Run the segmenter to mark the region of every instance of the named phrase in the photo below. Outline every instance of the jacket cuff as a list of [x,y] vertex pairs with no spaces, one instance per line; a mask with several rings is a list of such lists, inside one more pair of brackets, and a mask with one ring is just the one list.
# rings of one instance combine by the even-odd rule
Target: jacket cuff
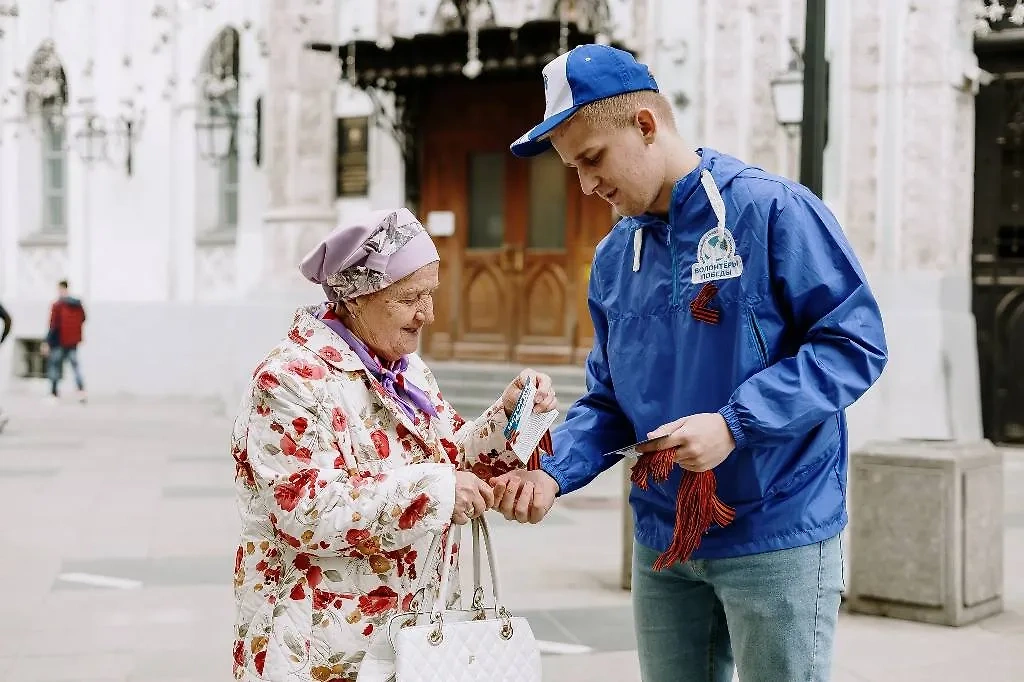
[[540,469],[546,473],[554,479],[558,485],[559,489],[555,496],[561,496],[564,492],[568,492],[569,488],[569,483],[568,479],[560,468],[553,455],[541,455]]
[[726,405],[718,411],[725,421],[733,437],[736,449],[742,449],[747,443],[747,437],[742,427],[738,416],[731,405]]

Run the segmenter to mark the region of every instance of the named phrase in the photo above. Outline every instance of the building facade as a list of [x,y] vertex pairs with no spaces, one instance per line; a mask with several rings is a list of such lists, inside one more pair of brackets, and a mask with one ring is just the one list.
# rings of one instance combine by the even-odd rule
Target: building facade
[[[249,366],[280,334],[294,305],[316,295],[295,273],[301,255],[340,219],[371,207],[409,204],[429,227],[442,252],[442,287],[424,352],[432,358],[527,363],[580,363],[592,335],[585,301],[590,257],[615,217],[602,201],[581,195],[575,177],[553,157],[514,159],[507,144],[538,119],[543,108],[538,72],[545,61],[581,42],[601,41],[631,50],[652,67],[685,138],[793,178],[799,174],[799,136],[776,120],[771,81],[793,64],[804,40],[804,0],[44,0],[0,4],[0,298],[15,316],[20,347],[4,348],[8,376],[25,372],[23,354],[41,334],[56,281],[67,276],[90,310],[83,360],[94,392],[221,397],[233,403]],[[1024,46],[1018,27],[1024,11],[1014,0],[869,0],[828,4],[829,102],[823,195],[853,242],[883,307],[892,356],[884,378],[850,414],[853,441],[892,437],[1024,440],[1024,366],[1013,351],[1024,346],[1024,273],[1014,269],[1024,248],[1018,212],[1019,73],[1024,72]]]

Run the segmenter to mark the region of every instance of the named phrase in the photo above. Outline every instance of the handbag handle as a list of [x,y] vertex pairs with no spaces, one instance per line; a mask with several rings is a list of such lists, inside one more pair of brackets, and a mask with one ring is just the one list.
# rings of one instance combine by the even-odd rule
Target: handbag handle
[[[497,612],[503,616],[507,614],[500,597],[500,580],[488,526],[484,517],[472,519],[474,539],[474,583],[476,592],[482,592],[480,562],[480,544],[481,534],[486,553],[489,571],[491,575],[493,604]],[[452,551],[454,543],[451,532],[445,546],[440,588],[431,613],[431,620],[437,622],[441,620],[441,615],[445,607],[445,597],[447,593],[450,574]],[[478,604],[479,600],[475,593],[474,598],[474,608],[479,608]],[[456,535],[461,535],[461,529],[456,526]]]

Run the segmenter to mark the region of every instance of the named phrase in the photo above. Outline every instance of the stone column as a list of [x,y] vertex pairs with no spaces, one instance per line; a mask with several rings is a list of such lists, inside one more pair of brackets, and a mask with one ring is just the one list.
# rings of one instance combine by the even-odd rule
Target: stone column
[[297,267],[303,255],[325,234],[335,227],[335,138],[334,99],[340,71],[337,55],[310,51],[304,45],[311,41],[333,42],[336,23],[332,3],[298,2],[294,0],[272,0],[267,5],[266,23],[269,48],[264,130],[267,151],[266,164],[268,199],[263,228],[262,251],[262,275],[253,294],[280,297],[304,294],[307,299],[310,285],[298,273]]
[[962,2],[918,2],[910,0],[867,0],[856,3],[831,3],[829,16],[831,73],[830,138],[826,158],[826,200],[836,212],[866,270],[883,311],[891,360],[881,381],[850,411],[852,447],[870,438],[916,438],[973,440],[982,436],[974,317],[971,311],[970,253],[973,225],[974,97],[963,75],[973,61],[971,25]]

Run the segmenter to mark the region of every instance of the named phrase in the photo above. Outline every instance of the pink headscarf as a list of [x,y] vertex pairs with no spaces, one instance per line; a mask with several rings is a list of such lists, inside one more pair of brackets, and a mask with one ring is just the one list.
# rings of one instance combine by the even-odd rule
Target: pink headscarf
[[303,259],[299,269],[308,280],[322,285],[331,301],[349,300],[381,290],[428,264],[439,261],[439,254],[429,235],[411,212],[406,207],[372,212],[335,229]]

